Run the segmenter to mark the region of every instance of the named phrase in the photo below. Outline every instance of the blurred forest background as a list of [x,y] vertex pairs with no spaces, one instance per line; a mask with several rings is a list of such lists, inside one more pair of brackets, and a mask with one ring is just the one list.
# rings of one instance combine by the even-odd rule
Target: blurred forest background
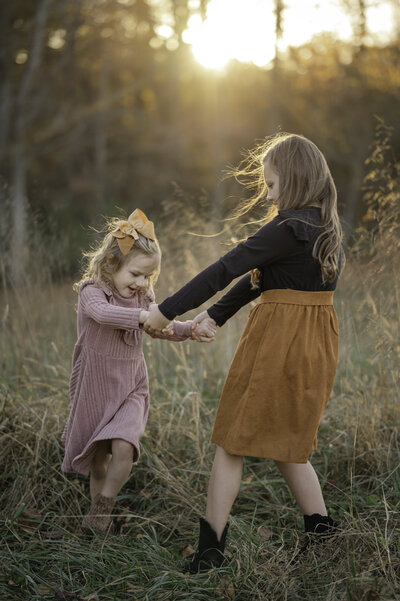
[[[355,230],[366,211],[361,186],[378,116],[394,129],[392,143],[395,154],[400,148],[400,47],[400,4],[395,0],[387,3],[392,10],[386,41],[374,37],[368,27],[368,11],[381,4],[372,0],[336,0],[353,31],[352,39],[344,41],[319,29],[329,29],[329,22],[317,23],[315,36],[302,46],[281,48],[290,2],[266,0],[271,8],[265,32],[275,31],[275,57],[263,67],[231,60],[223,70],[206,69],[195,60],[190,44],[183,42],[192,15],[205,19],[210,3],[206,0],[94,0],[61,2],[57,0],[16,1],[0,3],[0,218],[2,255],[10,256],[2,271],[15,283],[23,282],[28,250],[27,243],[33,221],[41,227],[41,236],[56,240],[52,250],[52,269],[58,276],[75,273],[82,247],[87,247],[87,225],[98,226],[102,215],[115,215],[118,207],[127,213],[139,206],[155,221],[159,233],[166,227],[172,210],[192,208],[196,215],[220,229],[219,220],[227,215],[242,193],[233,180],[223,180],[223,169],[241,160],[241,151],[279,128],[311,137],[326,155],[338,188],[340,213],[348,236]],[[304,9],[312,19],[313,2]],[[194,225],[181,223],[182,233]],[[325,2],[314,2],[315,8],[323,6]],[[231,14],[226,10],[226,28]]]

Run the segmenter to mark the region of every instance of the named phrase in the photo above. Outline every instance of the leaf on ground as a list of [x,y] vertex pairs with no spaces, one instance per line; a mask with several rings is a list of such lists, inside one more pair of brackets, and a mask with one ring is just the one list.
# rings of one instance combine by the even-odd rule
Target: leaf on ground
[[194,548],[190,544],[183,548],[180,553],[181,557],[186,558],[194,554],[195,552]]
[[270,530],[264,526],[260,526],[257,530],[257,534],[261,537],[267,540],[268,540],[271,538],[272,534],[271,530]]
[[83,597],[84,601],[99,601],[99,597],[97,593],[92,593],[87,596]]
[[235,592],[232,580],[230,576],[226,575],[224,575],[221,579],[219,586],[217,588],[217,592],[227,600],[227,601],[232,600],[235,598]]
[[40,593],[44,595],[44,594],[48,594],[53,590],[46,585],[41,583],[38,584],[38,589]]

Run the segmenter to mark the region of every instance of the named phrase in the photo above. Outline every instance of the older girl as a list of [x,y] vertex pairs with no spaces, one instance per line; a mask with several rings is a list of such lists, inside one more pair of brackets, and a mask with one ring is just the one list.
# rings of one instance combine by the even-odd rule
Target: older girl
[[237,277],[249,272],[223,298],[195,319],[200,323],[197,332],[213,324],[221,326],[244,305],[259,297],[259,302],[252,310],[233,359],[221,397],[212,436],[217,448],[210,479],[205,519],[200,518],[200,537],[198,550],[190,566],[192,573],[222,563],[230,510],[239,490],[244,455],[273,459],[292,492],[304,516],[305,530],[317,538],[325,535],[335,526],[326,508],[318,478],[308,459],[316,444],[317,430],[334,382],[338,352],[338,321],[332,301],[342,262],[342,229],[338,218],[336,189],[324,156],[314,143],[299,135],[280,133],[265,141],[251,156],[251,161],[237,175],[258,186],[258,194],[238,211],[242,215],[264,198],[273,204],[275,218],[269,214],[263,227],[198,275],[175,294],[158,306],[152,306],[144,328],[150,332],[156,332],[176,316],[198,306]]

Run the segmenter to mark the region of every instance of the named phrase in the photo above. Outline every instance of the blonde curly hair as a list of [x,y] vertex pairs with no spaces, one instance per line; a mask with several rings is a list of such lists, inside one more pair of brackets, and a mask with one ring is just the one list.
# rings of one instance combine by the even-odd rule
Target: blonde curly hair
[[112,235],[111,231],[115,229],[118,219],[112,219],[106,223],[104,230],[107,232],[102,240],[93,248],[89,251],[82,253],[85,263],[80,280],[73,285],[73,290],[78,291],[83,282],[88,279],[93,279],[96,283],[108,285],[113,285],[113,276],[123,265],[128,260],[133,256],[140,253],[145,255],[158,257],[158,265],[155,271],[147,281],[147,290],[152,290],[158,278],[160,272],[161,254],[161,250],[157,240],[152,240],[138,233],[138,237],[128,254],[123,255],[119,247],[117,238]]

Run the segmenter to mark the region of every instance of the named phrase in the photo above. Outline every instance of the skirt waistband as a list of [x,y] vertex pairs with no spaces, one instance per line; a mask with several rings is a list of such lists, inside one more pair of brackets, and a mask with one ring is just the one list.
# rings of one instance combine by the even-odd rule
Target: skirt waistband
[[259,303],[278,303],[300,305],[333,305],[333,299],[334,291],[307,291],[288,289],[273,289],[271,290],[267,290],[261,293]]

